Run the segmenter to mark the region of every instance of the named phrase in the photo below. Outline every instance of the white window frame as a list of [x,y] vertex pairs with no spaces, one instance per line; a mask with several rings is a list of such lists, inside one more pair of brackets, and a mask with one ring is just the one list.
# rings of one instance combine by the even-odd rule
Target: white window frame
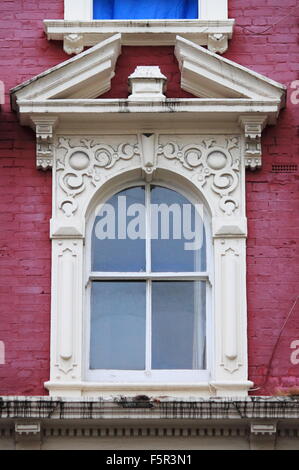
[[[141,273],[91,272],[91,237],[94,221],[94,210],[92,210],[87,222],[86,231],[85,257],[85,307],[86,315],[84,340],[85,358],[85,377],[87,381],[111,384],[124,383],[138,383],[147,385],[156,384],[164,385],[174,383],[206,383],[210,380],[212,364],[211,354],[213,349],[212,344],[213,340],[212,329],[213,320],[212,297],[213,275],[213,255],[210,217],[204,206],[204,216],[206,236],[206,258],[207,268],[205,272],[183,273],[159,273],[147,272]],[[196,370],[153,370],[146,367],[145,371],[99,370],[90,370],[90,341],[91,311],[90,304],[91,284],[92,280],[139,280],[179,280],[204,281],[206,285],[206,309],[205,313],[206,325],[206,369]],[[153,182],[150,183],[173,190],[181,194],[193,204],[200,203],[200,193],[196,197],[194,193],[165,181]],[[137,186],[149,186],[144,180],[137,180],[129,184],[122,184],[105,194],[100,200],[96,200],[95,207],[104,202],[109,200],[112,196],[125,189]],[[150,345],[151,331],[149,320],[149,293],[147,290],[146,343]],[[148,260],[150,248],[149,237],[146,241],[146,255]],[[150,349],[146,352],[150,354]]]
[[[93,21],[93,0],[64,0],[64,19],[68,21]],[[226,20],[228,17],[228,9],[227,0],[198,0],[199,19],[206,20]]]

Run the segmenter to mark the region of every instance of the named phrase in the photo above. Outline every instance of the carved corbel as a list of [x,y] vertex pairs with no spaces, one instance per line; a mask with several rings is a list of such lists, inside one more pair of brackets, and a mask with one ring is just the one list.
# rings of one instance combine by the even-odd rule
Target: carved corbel
[[25,421],[27,422],[20,422],[15,423],[15,430],[14,434],[15,436],[16,450],[40,450],[41,442],[41,437],[42,433],[41,426],[39,422],[31,422]]
[[150,182],[157,167],[157,139],[155,133],[145,133],[139,135],[140,146],[141,150],[142,168],[145,180],[148,182]]
[[244,130],[245,134],[245,167],[254,170],[262,166],[262,149],[261,138],[262,132],[266,125],[267,121],[267,117],[264,115],[260,116],[240,116],[239,121],[241,126]]
[[275,450],[275,445],[277,434],[277,422],[260,422],[258,423],[251,423],[250,430],[250,450]]
[[228,48],[228,36],[227,34],[219,33],[208,34],[208,48],[211,52],[223,54]]
[[32,119],[33,124],[36,134],[36,164],[38,169],[45,170],[51,169],[53,166],[53,135],[55,127],[57,123],[58,119],[57,117],[40,117]]
[[84,40],[83,35],[74,33],[70,34],[68,34],[64,36],[64,42],[63,47],[65,52],[70,55],[71,54],[78,54],[82,52],[84,48]]

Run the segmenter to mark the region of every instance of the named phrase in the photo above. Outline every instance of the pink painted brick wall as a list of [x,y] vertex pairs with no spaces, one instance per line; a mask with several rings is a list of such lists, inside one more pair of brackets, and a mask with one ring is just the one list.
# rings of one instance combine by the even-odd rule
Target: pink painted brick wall
[[[299,386],[299,365],[292,365],[290,360],[291,352],[290,345],[293,340],[299,339],[299,301],[295,307],[283,330],[284,323],[299,293],[299,255],[298,251],[299,225],[299,202],[298,171],[293,174],[276,174],[272,172],[272,164],[298,164],[299,136],[299,104],[295,105],[291,103],[292,82],[299,79],[299,6],[297,0],[288,0],[281,2],[274,0],[230,0],[229,16],[236,19],[235,32],[226,57],[281,83],[288,87],[287,108],[282,112],[276,127],[266,129],[263,134],[263,169],[256,172],[247,172],[247,212],[249,227],[247,266],[249,359],[249,375],[257,389],[252,394],[276,394],[278,389]],[[274,347],[274,354],[269,368]]]
[[[0,395],[39,395],[47,393],[42,384],[49,378],[50,273],[50,243],[48,235],[49,220],[51,213],[51,174],[35,170],[35,138],[32,131],[19,125],[15,115],[10,111],[8,89],[68,58],[63,52],[61,44],[47,41],[43,32],[42,19],[63,18],[63,0],[1,0],[0,41],[0,73],[6,87],[6,103],[2,109],[0,125],[0,340],[6,343],[6,365],[0,365]],[[277,344],[277,338],[298,293],[298,174],[275,174],[271,172],[273,163],[298,163],[298,146],[299,106],[291,103],[289,94],[287,109],[283,111],[277,126],[266,130],[263,137],[263,169],[255,173],[247,173],[247,207],[249,223],[248,254],[248,318],[250,379],[254,381],[257,388],[254,394],[273,394],[278,387],[299,386],[299,367],[290,363],[290,343],[299,337],[299,305],[294,310]],[[298,27],[299,7],[295,12],[296,0],[229,0],[231,17],[236,19],[235,35],[225,56],[290,87],[291,81],[299,79]],[[167,97],[190,97],[179,86],[179,70],[171,47],[124,47],[118,62],[111,90],[103,97],[118,98],[127,97],[127,78],[137,65],[159,65],[168,79]],[[276,348],[270,370],[268,366],[275,344]]]

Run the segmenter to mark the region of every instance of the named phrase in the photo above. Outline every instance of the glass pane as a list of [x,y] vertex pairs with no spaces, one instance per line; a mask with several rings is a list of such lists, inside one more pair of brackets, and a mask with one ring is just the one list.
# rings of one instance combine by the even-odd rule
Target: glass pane
[[152,1],[144,0],[94,0],[93,5],[93,15],[94,19],[176,19],[193,19],[198,18],[198,0],[150,0]]
[[102,282],[93,282],[92,286],[91,301],[91,334],[90,357],[90,369],[140,370],[144,370],[145,366],[145,335],[146,313],[146,282],[108,282],[104,281]]
[[195,206],[183,196],[175,191],[165,188],[156,186],[151,189],[151,212],[152,234],[152,272],[183,272],[206,271],[206,266],[205,231],[202,218],[203,207],[199,203],[195,209]]
[[141,272],[145,271],[145,192],[144,187],[135,187],[120,192],[115,195],[103,205],[99,209],[94,225],[92,235],[92,271],[117,272]]
[[205,282],[184,281],[172,282],[157,282],[152,283],[152,369],[205,369],[205,333],[206,287]]

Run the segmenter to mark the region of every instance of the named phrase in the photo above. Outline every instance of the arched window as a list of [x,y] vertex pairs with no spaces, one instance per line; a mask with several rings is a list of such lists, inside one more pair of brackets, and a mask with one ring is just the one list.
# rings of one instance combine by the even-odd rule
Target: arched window
[[90,238],[89,297],[90,313],[88,337],[88,368],[87,375],[89,380],[116,381],[123,378],[127,381],[184,380],[189,378],[206,379],[208,366],[207,317],[209,298],[209,263],[207,255],[207,235],[204,223],[204,212],[202,204],[194,204],[182,194],[168,187],[149,184],[141,184],[124,189],[115,194],[98,207],[95,213]]
[[96,19],[150,19],[193,19],[198,18],[198,0],[151,0],[150,2],[147,0],[93,0],[93,18]]

